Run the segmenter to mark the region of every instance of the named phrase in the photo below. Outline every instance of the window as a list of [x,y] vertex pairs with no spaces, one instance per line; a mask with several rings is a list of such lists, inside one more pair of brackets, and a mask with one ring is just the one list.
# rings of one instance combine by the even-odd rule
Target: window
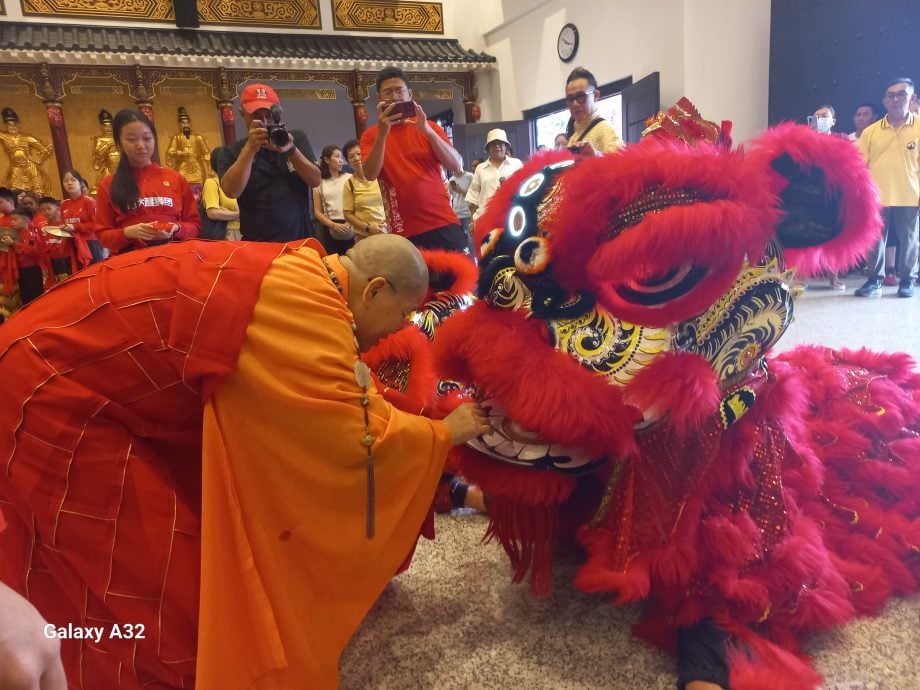
[[[551,150],[554,146],[554,140],[557,134],[565,132],[570,116],[568,109],[562,110],[535,118],[536,146],[544,146]],[[622,125],[622,96],[619,92],[601,99],[598,103],[597,113],[612,125],[618,136],[623,140]]]

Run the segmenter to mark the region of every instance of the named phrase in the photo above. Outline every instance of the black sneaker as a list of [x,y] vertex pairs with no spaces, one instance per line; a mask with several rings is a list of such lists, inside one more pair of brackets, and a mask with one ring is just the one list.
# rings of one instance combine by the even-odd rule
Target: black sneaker
[[882,288],[881,281],[874,279],[869,279],[859,288],[854,291],[854,295],[858,297],[880,297],[882,294]]
[[909,279],[903,279],[900,281],[899,288],[897,293],[898,297],[904,298],[908,298],[913,297],[914,293],[914,288],[912,279],[908,278]]

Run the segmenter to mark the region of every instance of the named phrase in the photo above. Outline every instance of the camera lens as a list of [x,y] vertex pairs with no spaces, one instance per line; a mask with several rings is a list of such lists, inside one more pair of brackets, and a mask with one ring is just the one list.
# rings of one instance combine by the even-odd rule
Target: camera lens
[[278,127],[276,128],[272,128],[269,133],[269,137],[272,144],[280,148],[286,146],[288,143],[289,139],[287,130],[283,127]]

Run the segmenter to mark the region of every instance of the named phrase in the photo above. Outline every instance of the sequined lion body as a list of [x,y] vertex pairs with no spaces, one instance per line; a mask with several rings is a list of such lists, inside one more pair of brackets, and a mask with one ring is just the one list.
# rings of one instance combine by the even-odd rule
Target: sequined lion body
[[849,268],[879,233],[878,201],[865,167],[851,144],[788,125],[766,133],[747,150],[653,138],[609,156],[577,161],[564,151],[533,160],[504,184],[477,225],[482,250],[477,303],[442,324],[435,340],[438,374],[475,389],[489,412],[493,431],[456,452],[463,473],[491,494],[490,532],[506,549],[518,580],[528,577],[536,595],[550,592],[552,552],[560,539],[576,538],[588,555],[574,582],[584,591],[614,593],[620,601],[650,600],[649,612],[636,633],[662,647],[674,648],[677,630],[708,618],[728,632],[732,688],[815,687],[821,680],[799,648],[801,635],[843,624],[857,615],[876,613],[889,595],[918,590],[920,530],[920,380],[908,356],[802,348],[775,359],[768,354],[792,321],[796,296],[791,277]]

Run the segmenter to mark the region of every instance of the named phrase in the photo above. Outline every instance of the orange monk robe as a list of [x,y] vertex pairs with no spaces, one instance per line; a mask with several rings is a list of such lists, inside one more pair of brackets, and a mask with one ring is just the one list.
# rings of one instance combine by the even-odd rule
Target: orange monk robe
[[[365,434],[353,372],[354,350],[347,312],[315,252],[289,245],[192,241],[124,254],[80,271],[0,328],[0,510],[9,525],[0,535],[0,578],[24,595],[56,626],[144,625],[144,639],[63,640],[62,651],[70,687],[82,689],[170,690],[195,686],[197,619],[201,615],[201,688],[286,687],[311,688],[335,685],[337,655],[367,608],[410,550],[446,454],[444,424],[395,413],[371,391],[371,426],[375,436],[377,538],[364,540],[365,490],[362,461],[349,445]],[[202,483],[206,534],[201,541]],[[200,560],[207,574],[199,586]],[[343,283],[348,278],[332,256]]]
[[[278,258],[266,273],[236,368],[206,404],[204,420],[201,602],[196,685],[200,688],[317,689],[338,687],[338,657],[355,629],[412,548],[435,491],[450,443],[446,424],[395,410],[373,389],[369,392],[375,478],[375,538],[366,537],[367,499],[366,448],[359,442],[366,432],[361,390],[354,377],[356,350],[349,311],[322,264],[312,252],[296,252]],[[335,256],[327,258],[347,294],[347,274]]]

